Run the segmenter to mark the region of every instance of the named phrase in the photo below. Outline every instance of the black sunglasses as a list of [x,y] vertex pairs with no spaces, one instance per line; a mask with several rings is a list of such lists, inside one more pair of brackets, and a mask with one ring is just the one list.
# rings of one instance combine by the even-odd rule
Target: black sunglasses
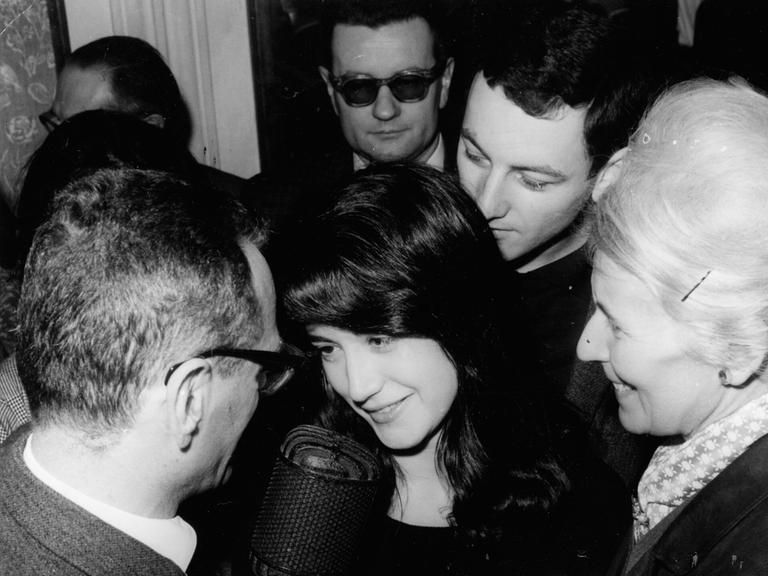
[[[191,358],[205,359],[213,357],[231,357],[245,360],[261,365],[256,377],[259,393],[266,395],[271,394],[279,389],[293,376],[295,372],[308,362],[309,357],[297,348],[287,343],[282,343],[280,351],[270,351],[232,348],[215,348],[196,354]],[[180,367],[185,361],[172,365],[165,377],[166,386],[174,371]]]
[[62,121],[51,109],[39,115],[38,118],[41,123],[46,130],[50,133],[54,131],[62,122]]
[[431,84],[443,73],[443,64],[439,63],[429,70],[402,71],[386,79],[380,79],[364,76],[346,77],[339,77],[331,76],[330,81],[334,89],[341,94],[346,103],[352,107],[363,107],[372,104],[376,99],[381,86],[387,86],[397,100],[404,103],[419,102],[427,96]]

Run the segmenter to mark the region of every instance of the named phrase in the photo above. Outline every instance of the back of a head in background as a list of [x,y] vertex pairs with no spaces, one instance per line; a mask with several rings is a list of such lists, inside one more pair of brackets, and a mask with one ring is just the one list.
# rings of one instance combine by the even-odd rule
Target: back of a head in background
[[189,112],[172,72],[159,52],[147,42],[138,38],[123,36],[108,36],[93,41],[75,50],[68,58],[57,82],[57,93],[51,110],[53,123],[58,123],[82,111],[102,108],[122,111],[164,128],[172,138],[186,145],[191,133],[191,122]]
[[[238,205],[221,206],[211,201],[211,196],[164,172],[121,168],[97,171],[72,182],[56,195],[50,215],[38,230],[27,261],[20,305],[19,368],[28,394],[34,421],[38,424],[55,421],[99,433],[130,425],[141,391],[164,376],[170,366],[203,350],[219,347],[254,347],[263,329],[263,310],[254,290],[248,262],[239,243],[246,242],[257,247],[264,241],[263,231],[244,216]],[[228,360],[217,360],[224,372],[232,368]]]
[[185,179],[193,179],[197,164],[182,144],[175,141],[164,131],[131,115],[121,112],[106,110],[90,110],[76,115],[66,120],[51,133],[33,155],[28,165],[17,208],[19,235],[19,260],[23,263],[37,227],[45,218],[56,191],[71,181],[89,172],[102,168],[116,167],[149,169],[171,172]]

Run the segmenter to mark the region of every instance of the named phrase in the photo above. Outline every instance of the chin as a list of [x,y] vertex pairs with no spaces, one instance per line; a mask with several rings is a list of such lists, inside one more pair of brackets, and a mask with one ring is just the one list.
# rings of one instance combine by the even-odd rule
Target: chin
[[387,449],[396,452],[406,452],[417,449],[424,442],[404,438],[402,439],[394,439],[390,438],[384,439],[380,438],[380,440]]
[[435,433],[430,432],[416,433],[411,432],[406,434],[399,435],[379,436],[380,442],[389,450],[396,453],[407,454],[413,454],[421,452],[429,443],[431,439],[435,437]]
[[404,434],[377,434],[379,441],[389,450],[394,452],[409,451],[417,449],[423,444],[425,439],[422,435]]
[[639,422],[630,415],[625,415],[621,408],[619,410],[619,419],[623,427],[630,433],[641,435],[651,433],[650,427],[643,422]]
[[410,156],[397,153],[380,153],[382,154],[371,155],[371,162],[387,163],[400,162],[405,162],[410,160]]
[[[503,237],[511,234],[511,232],[505,232],[498,235],[495,234],[500,253],[505,261],[513,261],[520,260],[531,251],[521,246],[518,242],[514,242],[512,238],[507,239]],[[509,240],[509,242],[505,242],[505,240]]]

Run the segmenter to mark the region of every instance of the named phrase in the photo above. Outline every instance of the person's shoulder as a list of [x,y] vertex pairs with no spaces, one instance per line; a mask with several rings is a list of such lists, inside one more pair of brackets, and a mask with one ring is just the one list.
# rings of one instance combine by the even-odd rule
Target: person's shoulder
[[249,179],[247,192],[242,199],[243,203],[254,213],[266,218],[276,230],[281,231],[294,225],[302,219],[314,217],[329,202],[336,190],[343,186],[353,174],[352,153],[348,149],[342,153],[332,152],[321,154],[310,162],[264,170]]
[[568,406],[563,406],[555,421],[555,448],[569,481],[569,489],[553,512],[550,530],[551,537],[557,544],[556,553],[564,562],[580,564],[587,575],[605,569],[609,564],[631,524],[631,500],[629,492],[620,476],[595,454],[591,445],[584,425]]
[[740,575],[763,575],[768,564],[768,548],[765,544],[765,537],[768,532],[768,434],[752,444],[745,452],[722,471],[685,505],[645,558],[638,562],[638,566],[654,565],[656,561],[679,565],[689,563],[692,556],[697,555],[696,569],[691,574],[700,575],[719,573],[725,568],[731,568]]
[[13,431],[31,420],[29,404],[27,396],[18,373],[15,354],[6,358],[0,362],[0,443],[4,443]]
[[214,191],[228,194],[235,198],[239,199],[248,192],[249,188],[248,180],[231,173],[203,164],[199,164],[199,169],[206,182]]

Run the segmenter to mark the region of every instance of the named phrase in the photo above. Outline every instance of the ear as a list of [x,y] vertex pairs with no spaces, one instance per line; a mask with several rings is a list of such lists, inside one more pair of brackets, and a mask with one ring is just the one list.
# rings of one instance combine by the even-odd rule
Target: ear
[[750,361],[745,361],[739,362],[737,367],[733,368],[727,366],[721,369],[718,375],[722,385],[729,387],[741,388],[745,388],[755,381],[764,376],[768,367],[768,352],[761,358],[754,358]]
[[620,173],[624,158],[629,151],[629,147],[624,147],[613,154],[606,164],[597,175],[595,183],[592,190],[592,199],[595,203],[605,191],[617,181]]
[[165,123],[165,119],[161,114],[154,113],[144,117],[144,121],[149,124],[156,126],[160,128],[164,128]]
[[440,82],[440,97],[439,108],[442,109],[446,104],[448,99],[451,82],[454,69],[454,58],[448,58]]
[[213,373],[210,361],[204,359],[194,358],[185,362],[175,370],[169,379],[166,386],[167,404],[169,412],[170,430],[176,438],[179,449],[184,451],[188,449],[199,430],[205,411]]
[[336,95],[335,90],[331,82],[331,73],[326,67],[322,66],[318,66],[318,70],[326,86],[327,93],[334,111],[338,116],[339,112],[336,100]]

